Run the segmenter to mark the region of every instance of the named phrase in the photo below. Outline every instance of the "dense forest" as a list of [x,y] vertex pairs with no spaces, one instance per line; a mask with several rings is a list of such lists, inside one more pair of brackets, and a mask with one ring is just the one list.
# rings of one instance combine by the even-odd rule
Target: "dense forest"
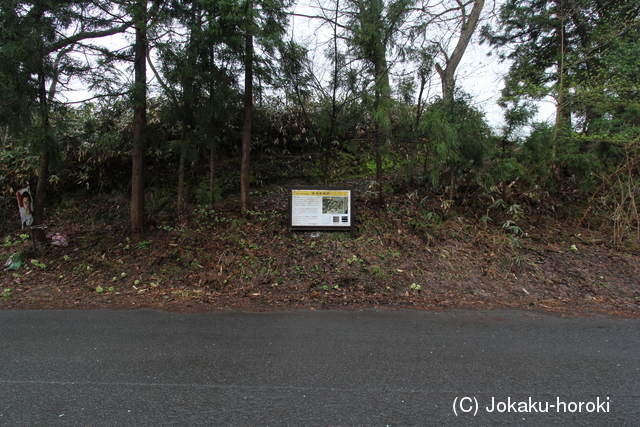
[[[194,218],[211,221],[227,205],[244,225],[259,221],[264,195],[291,184],[320,185],[356,184],[361,202],[377,213],[390,211],[400,193],[413,203],[403,222],[432,243],[434,226],[460,216],[483,231],[490,227],[513,241],[525,237],[531,223],[560,218],[573,230],[598,229],[610,247],[636,252],[640,230],[638,206],[640,146],[640,0],[509,0],[494,3],[483,0],[321,0],[302,5],[283,0],[0,1],[0,171],[2,214],[0,230],[5,235],[20,231],[15,192],[28,186],[33,195],[33,225],[50,224],[54,215],[76,204],[91,206],[94,200],[109,201],[99,218],[122,224],[123,234],[143,243],[154,229],[180,230]],[[498,103],[504,114],[503,125],[492,126],[456,74],[463,58],[474,44],[481,44],[509,67]],[[554,102],[555,120],[536,123],[540,101]],[[34,230],[34,239],[45,241],[45,231]],[[75,222],[84,222],[82,210],[76,210]],[[321,43],[308,43],[309,35],[320,37]],[[358,223],[366,226],[365,210]]]
[[[67,1],[3,2],[1,58],[2,140],[0,165],[6,198],[29,182],[35,187],[35,223],[44,223],[43,207],[80,186],[98,192],[131,191],[131,233],[144,232],[145,193],[149,188],[174,184],[176,211],[181,212],[187,203],[213,206],[224,193],[239,192],[243,216],[250,207],[249,187],[270,182],[339,183],[346,175],[373,173],[380,202],[384,197],[384,174],[397,173],[417,186],[443,189],[452,201],[460,184],[478,186],[508,208],[518,203],[513,192],[543,202],[569,189],[593,198],[593,208],[609,207],[621,240],[627,229],[637,229],[635,206],[639,107],[638,100],[638,3],[607,1],[509,1],[496,6],[482,1],[454,2],[329,0],[303,9],[284,1],[175,1],[135,2]],[[506,125],[492,130],[471,98],[458,90],[455,71],[469,43],[484,42],[511,64],[501,99]],[[286,25],[292,16],[306,16],[313,28],[327,32],[327,42],[322,52],[311,52],[289,35]],[[532,123],[538,100],[551,97],[557,108],[555,123]],[[72,84],[82,84],[94,97],[80,104],[67,99]],[[425,89],[436,80],[442,85],[441,95],[425,99]],[[160,183],[145,175],[145,168],[165,169]],[[251,153],[268,164],[262,171],[250,168]],[[236,160],[237,172],[223,169],[228,161]],[[105,41],[117,36],[122,43],[117,49]],[[124,166],[134,161],[130,175]]]

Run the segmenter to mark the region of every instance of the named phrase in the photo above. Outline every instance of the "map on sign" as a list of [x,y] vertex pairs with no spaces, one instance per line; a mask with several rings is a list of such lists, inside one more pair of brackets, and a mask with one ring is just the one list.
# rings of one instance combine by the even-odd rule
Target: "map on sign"
[[352,193],[351,189],[321,188],[291,188],[291,194],[290,207],[291,227],[351,227]]

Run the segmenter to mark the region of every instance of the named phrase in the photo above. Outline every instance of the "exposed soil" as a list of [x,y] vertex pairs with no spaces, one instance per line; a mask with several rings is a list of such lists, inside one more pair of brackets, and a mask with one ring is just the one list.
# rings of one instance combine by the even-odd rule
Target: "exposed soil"
[[[73,206],[60,207],[52,214],[47,233],[58,232],[68,236],[69,247],[41,246],[41,255],[32,260],[28,255],[31,245],[16,233],[0,249],[0,261],[4,262],[12,253],[23,251],[25,264],[17,271],[0,271],[0,309],[112,308],[116,309],[149,308],[180,311],[251,310],[385,307],[429,309],[460,308],[514,308],[556,311],[568,314],[604,313],[640,318],[640,261],[637,254],[613,248],[606,229],[574,228],[578,220],[539,214],[528,206],[521,218],[506,224],[507,212],[470,208],[461,201],[449,208],[435,195],[426,199],[414,191],[399,191],[387,196],[385,208],[378,208],[366,182],[358,182],[356,191],[357,225],[354,239],[344,232],[288,232],[287,227],[287,192],[277,187],[253,194],[254,210],[249,221],[239,217],[236,204],[231,198],[214,211],[196,209],[178,218],[159,215],[150,222],[150,232],[138,242],[128,240],[126,227],[127,205],[124,196],[101,196]],[[494,221],[480,218],[487,213]]]

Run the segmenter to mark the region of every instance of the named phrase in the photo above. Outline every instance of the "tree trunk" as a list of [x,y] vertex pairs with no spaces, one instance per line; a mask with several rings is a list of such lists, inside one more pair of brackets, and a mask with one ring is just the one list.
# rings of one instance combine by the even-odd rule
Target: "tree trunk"
[[177,196],[177,209],[178,215],[183,214],[186,208],[185,191],[185,181],[186,163],[192,156],[191,152],[192,148],[194,123],[195,123],[194,108],[197,89],[196,90],[194,73],[196,72],[198,55],[196,45],[198,38],[194,33],[202,24],[201,19],[200,2],[193,2],[189,22],[190,29],[187,43],[186,54],[186,71],[182,75],[182,93],[183,103],[182,112],[183,116],[182,125],[182,132],[179,169]]
[[377,202],[378,206],[382,207],[384,203],[384,200],[382,184],[383,175],[382,164],[382,138],[379,125],[377,125],[375,130],[376,136],[376,156],[375,160],[376,164],[376,180]]
[[241,183],[240,208],[242,217],[246,217],[248,213],[249,197],[250,165],[250,151],[253,101],[252,91],[253,81],[253,37],[250,33],[245,36],[245,83],[244,106],[244,117],[242,137]]
[[484,0],[475,0],[471,11],[467,17],[465,6],[461,6],[461,33],[456,46],[451,56],[445,59],[445,66],[443,69],[440,64],[435,64],[436,69],[441,79],[442,90],[443,94],[443,100],[447,103],[453,102],[455,91],[455,72],[464,54],[478,23],[480,15],[484,5]]
[[330,126],[326,142],[326,146],[324,160],[324,165],[323,169],[325,186],[329,186],[330,176],[329,172],[330,158],[332,151],[333,142],[337,140],[337,135],[338,101],[338,95],[340,68],[338,44],[338,22],[340,15],[340,1],[336,0],[335,5],[335,13],[333,25],[333,55],[332,90]]
[[[40,225],[44,224],[44,209],[48,184],[51,151],[49,136],[50,131],[49,116],[49,106],[47,100],[47,95],[45,77],[43,68],[39,74],[39,94],[41,129],[43,142],[40,148],[41,152],[40,155],[38,175],[35,198],[33,202],[33,225]],[[44,241],[46,237],[43,229],[36,229],[33,234],[36,242],[40,243]]]
[[384,203],[384,199],[382,182],[383,176],[383,164],[382,159],[383,141],[390,145],[390,121],[391,112],[390,108],[391,100],[391,96],[388,66],[384,49],[381,49],[374,65],[375,71],[375,95],[376,99],[375,103],[376,115],[375,121],[376,179],[377,203],[380,208]]
[[[40,155],[40,160],[37,185],[36,188],[36,194],[33,209],[33,225],[42,225],[44,222],[44,208],[48,183],[50,159],[50,153],[48,148]],[[33,235],[37,243],[45,242],[46,238],[45,230],[40,228],[33,230]]]
[[[38,183],[36,186],[36,193],[33,202],[33,225],[42,225],[44,222],[44,209],[45,195],[47,191],[47,183],[49,179],[49,163],[50,159],[48,143],[49,125],[49,107],[47,103],[47,90],[45,83],[44,70],[41,70],[38,76],[39,91],[41,131],[42,133],[41,137],[43,140],[40,144],[40,164],[38,170]],[[36,230],[36,241],[41,243],[45,238],[43,230]]]
[[144,157],[145,146],[144,142],[146,123],[146,55],[148,47],[148,42],[146,38],[147,17],[145,0],[139,0],[136,16],[135,31],[136,35],[135,44],[134,75],[133,103],[134,109],[133,134],[132,175],[131,207],[130,214],[131,235],[139,237],[144,231]]
[[184,195],[184,184],[185,172],[186,156],[183,150],[180,154],[179,168],[178,175],[177,203],[177,210],[179,216],[184,213],[185,206]]
[[216,143],[213,137],[213,133],[212,132],[209,160],[209,188],[210,192],[209,197],[209,207],[212,208],[214,207],[215,199],[215,190],[216,184],[215,175],[215,171]]
[[571,118],[570,111],[566,104],[567,102],[567,91],[565,87],[565,31],[564,2],[558,1],[558,8],[562,11],[559,25],[556,31],[557,42],[559,47],[559,58],[557,66],[557,72],[558,76],[557,80],[556,99],[556,112],[554,128],[554,134],[552,150],[552,170],[554,174],[557,173],[557,158],[558,144],[560,140],[571,128]]

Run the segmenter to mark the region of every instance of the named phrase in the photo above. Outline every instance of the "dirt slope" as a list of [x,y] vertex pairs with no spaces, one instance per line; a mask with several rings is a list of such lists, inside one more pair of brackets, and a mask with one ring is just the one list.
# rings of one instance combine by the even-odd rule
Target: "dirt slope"
[[388,195],[384,209],[373,205],[374,198],[362,182],[356,192],[357,220],[356,236],[352,240],[347,233],[287,232],[287,199],[284,187],[253,194],[254,208],[250,220],[239,218],[234,200],[230,199],[214,211],[197,209],[180,218],[158,215],[151,220],[149,233],[136,243],[126,237],[126,200],[121,196],[99,197],[82,204],[58,209],[52,214],[48,232],[62,232],[68,239],[69,247],[42,247],[42,254],[34,260],[28,256],[29,243],[14,233],[0,250],[0,261],[4,262],[12,253],[22,252],[24,264],[18,271],[0,271],[0,308],[132,308],[145,307],[168,310],[199,311],[234,309],[250,310],[382,307],[432,309],[463,307],[484,308],[508,307],[559,311],[569,314],[607,313],[635,317],[640,316],[640,262],[637,255],[613,249],[605,232],[573,228],[566,220],[537,216],[535,221],[507,220],[498,212],[494,221],[461,205],[443,208],[442,200],[419,198],[413,191]]

